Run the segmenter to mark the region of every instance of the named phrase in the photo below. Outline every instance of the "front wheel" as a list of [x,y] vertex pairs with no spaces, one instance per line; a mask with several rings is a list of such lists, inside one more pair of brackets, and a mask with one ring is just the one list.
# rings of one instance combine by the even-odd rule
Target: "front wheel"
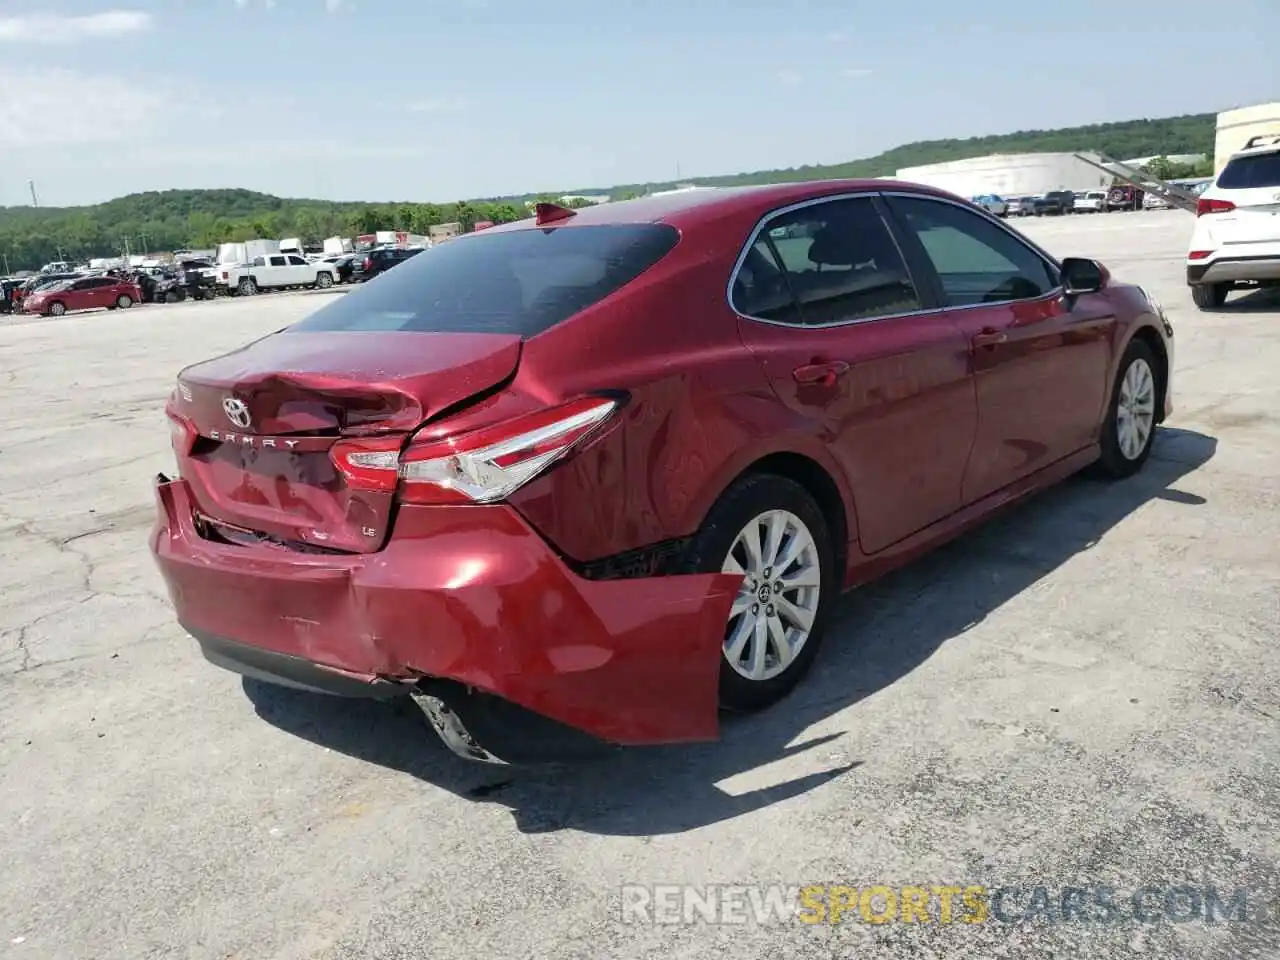
[[120,295],[115,304],[121,309],[127,309],[131,307],[134,302],[130,296],[126,295]]
[[1144,341],[1132,341],[1122,358],[1107,415],[1101,434],[1101,454],[1097,465],[1099,473],[1108,478],[1121,479],[1137,473],[1149,457],[1154,439],[1162,382],[1159,365],[1150,347]]
[[1224,305],[1229,290],[1227,284],[1220,283],[1216,284],[1200,284],[1192,286],[1192,298],[1195,305],[1201,309],[1215,309]]
[[57,317],[63,316],[66,312],[66,306],[60,302],[55,302],[49,306],[48,314]]
[[817,652],[828,615],[838,593],[838,574],[828,522],[810,493],[794,480],[762,473],[741,479],[722,495],[690,547],[686,565],[689,572],[724,572],[744,576],[724,630],[718,695],[722,708],[750,712],[764,708],[783,698],[807,672]]
[[320,289],[329,289],[333,284],[333,275],[327,272],[323,272],[318,275],[316,281],[316,287]]

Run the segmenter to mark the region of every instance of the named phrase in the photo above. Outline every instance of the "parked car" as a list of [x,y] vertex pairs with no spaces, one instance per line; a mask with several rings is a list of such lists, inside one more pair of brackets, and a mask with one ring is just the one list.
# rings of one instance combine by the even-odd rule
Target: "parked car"
[[1007,202],[1006,216],[1028,216],[1034,214],[1035,198],[1030,196],[1010,198]]
[[1074,208],[1074,194],[1070,191],[1059,190],[1048,192],[1033,199],[1032,211],[1036,216],[1055,215],[1061,215],[1073,212]]
[[343,284],[351,282],[357,256],[354,252],[335,255],[328,255],[321,258],[320,262],[329,264],[336,273],[336,283]]
[[387,247],[368,250],[353,260],[353,270],[350,278],[352,282],[364,282],[414,257],[422,252],[422,248],[406,248]]
[[111,309],[126,309],[143,300],[143,293],[137,284],[117,277],[98,275],[64,280],[39,289],[24,298],[22,306],[24,312],[45,315],[59,316],[71,311],[102,308]]
[[1143,191],[1131,185],[1118,185],[1110,188],[1107,195],[1106,208],[1108,212],[1123,210],[1137,210],[1142,208],[1144,197]]
[[332,286],[336,280],[336,270],[326,264],[309,262],[298,254],[269,254],[255,257],[243,264],[223,264],[218,269],[217,283],[233,295],[247,296],[252,295],[263,289],[282,289],[294,287],[315,287],[323,289]]
[[1007,215],[1008,211],[1008,205],[1006,201],[998,195],[991,194],[977,196],[972,198],[973,203],[985,209],[989,212],[999,217],[1003,217]]
[[1081,213],[1105,212],[1107,195],[1105,191],[1097,190],[1077,192],[1074,196],[1074,212]]
[[60,273],[38,274],[25,280],[13,291],[12,298],[14,312],[20,312],[24,303],[30,295],[67,280],[80,278],[83,274],[76,272]]
[[1280,135],[1250,138],[1245,149],[1232,155],[1214,182],[1199,195],[1196,220],[1187,255],[1186,275],[1194,303],[1203,310],[1223,306],[1230,291],[1244,285],[1280,285]]
[[1174,333],[1159,304],[1091,259],[1056,259],[997,218],[956,197],[921,185],[869,180],[804,183],[651,197],[573,211],[539,203],[535,218],[460,237],[397,267],[288,328],[181,371],[168,405],[178,474],[157,479],[158,520],[150,542],[180,622],[214,663],[264,679],[334,694],[414,698],[451,749],[474,759],[522,762],[571,756],[580,744],[674,743],[715,739],[720,706],[754,711],[779,701],[813,663],[841,590],[869,580],[1023,497],[1091,465],[1103,476],[1128,477],[1142,468],[1171,403]]

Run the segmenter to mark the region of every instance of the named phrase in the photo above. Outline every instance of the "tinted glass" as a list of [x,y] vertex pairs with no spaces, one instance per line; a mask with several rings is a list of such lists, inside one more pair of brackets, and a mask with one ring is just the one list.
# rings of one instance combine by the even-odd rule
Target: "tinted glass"
[[1280,187],[1280,153],[1271,153],[1236,157],[1229,161],[1219,176],[1217,182],[1218,187],[1232,189],[1266,188]]
[[895,197],[891,201],[895,210],[919,239],[939,276],[947,303],[952,307],[1040,297],[1058,286],[1052,269],[1041,257],[1001,226],[956,205],[927,199]]
[[270,266],[282,266],[286,265],[286,259],[282,256],[270,256]]
[[532,337],[565,320],[629,283],[673,249],[680,236],[674,228],[659,224],[622,224],[485,232],[453,240],[421,256],[413,256],[289,329],[297,331],[394,331],[501,333]]
[[735,309],[747,316],[813,325],[847,322],[920,310],[920,299],[895,243],[870,197],[818,203],[778,215],[767,223],[748,252],[735,278],[731,294]]

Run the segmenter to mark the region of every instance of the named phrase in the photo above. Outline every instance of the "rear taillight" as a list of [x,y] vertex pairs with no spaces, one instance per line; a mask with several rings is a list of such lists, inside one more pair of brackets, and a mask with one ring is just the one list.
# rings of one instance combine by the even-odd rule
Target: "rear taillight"
[[363,270],[367,272],[373,270],[373,263],[372,258],[365,258],[363,265]]
[[1197,203],[1196,213],[1197,217],[1209,214],[1221,213],[1233,211],[1237,208],[1232,201],[1213,198],[1207,198],[1201,197]]
[[181,462],[189,455],[198,437],[198,432],[191,422],[174,411],[171,406],[166,406],[165,412],[170,424],[171,444],[180,469]]
[[400,484],[400,497],[403,502],[425,504],[456,503],[490,503],[502,500],[580,446],[612,417],[620,403],[612,398],[588,397],[446,440],[412,442],[402,452],[396,438],[378,438],[341,441],[331,449],[331,457],[351,489],[391,492]]
[[1207,259],[1210,255],[1212,251],[1204,250],[1193,250],[1188,253],[1188,260],[1200,260]]

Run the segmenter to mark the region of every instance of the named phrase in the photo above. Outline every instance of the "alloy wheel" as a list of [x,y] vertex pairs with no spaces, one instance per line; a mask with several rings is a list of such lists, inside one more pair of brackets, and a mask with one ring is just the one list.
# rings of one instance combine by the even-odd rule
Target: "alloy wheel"
[[785,510],[769,510],[757,516],[738,532],[721,571],[745,576],[730,613],[723,645],[724,660],[742,677],[757,682],[769,680],[784,672],[796,659],[808,639],[818,611],[822,591],[820,557],[813,536],[800,518]]
[[1116,414],[1116,438],[1121,453],[1127,460],[1135,460],[1142,455],[1151,435],[1155,417],[1155,379],[1150,366],[1145,359],[1137,358],[1128,366],[1121,383]]

